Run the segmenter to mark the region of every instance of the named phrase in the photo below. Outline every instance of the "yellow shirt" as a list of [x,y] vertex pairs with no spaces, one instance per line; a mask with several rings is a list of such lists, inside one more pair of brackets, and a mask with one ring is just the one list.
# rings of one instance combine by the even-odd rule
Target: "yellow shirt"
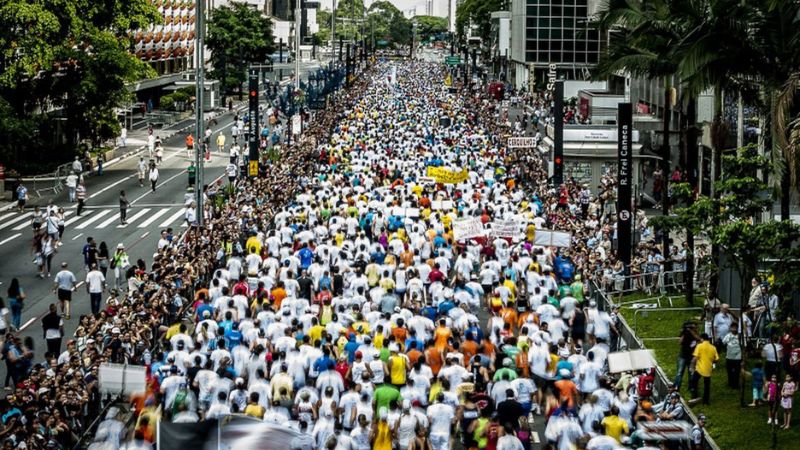
[[254,249],[256,254],[260,254],[262,246],[261,242],[256,236],[252,236],[247,240],[246,244],[246,248],[249,253],[250,253],[254,252],[252,250]]
[[383,333],[376,332],[373,341],[374,345],[376,349],[382,349],[383,347],[383,343],[385,338],[383,334]]
[[629,432],[629,428],[627,422],[623,419],[617,416],[612,415],[604,418],[601,423],[605,428],[605,434],[609,436],[614,438],[617,442],[621,442],[621,438],[623,431],[627,434]]
[[322,334],[325,329],[323,326],[319,325],[315,325],[310,328],[309,333],[309,337],[311,341],[312,345],[315,341],[319,340],[321,341]]
[[265,413],[265,408],[257,404],[250,404],[245,407],[244,414],[250,416],[255,417],[262,420]]
[[406,383],[406,360],[403,356],[397,355],[390,358],[391,364],[390,374],[391,378],[391,383],[395,385],[402,385]]
[[179,322],[169,327],[167,332],[166,335],[166,339],[170,339],[174,336],[180,332],[180,327],[181,323]]
[[693,353],[693,357],[696,358],[696,365],[695,369],[702,377],[710,377],[713,369],[713,363],[719,360],[719,356],[715,347],[709,341],[704,341],[697,345]]

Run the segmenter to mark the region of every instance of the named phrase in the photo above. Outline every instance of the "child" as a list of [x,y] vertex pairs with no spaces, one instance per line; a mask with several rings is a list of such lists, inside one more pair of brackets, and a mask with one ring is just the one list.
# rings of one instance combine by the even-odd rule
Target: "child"
[[793,395],[797,389],[797,385],[792,379],[791,375],[787,374],[781,390],[781,406],[784,411],[784,424],[783,429],[789,429],[791,420],[792,403]]
[[763,363],[757,362],[754,367],[751,371],[752,381],[752,389],[753,401],[749,406],[753,407],[758,405],[763,399],[763,392],[764,378]]
[[779,386],[777,380],[777,375],[773,374],[770,379],[767,385],[766,392],[766,397],[768,404],[769,408],[768,413],[768,424],[777,425],[777,420],[776,415],[777,411],[778,395]]

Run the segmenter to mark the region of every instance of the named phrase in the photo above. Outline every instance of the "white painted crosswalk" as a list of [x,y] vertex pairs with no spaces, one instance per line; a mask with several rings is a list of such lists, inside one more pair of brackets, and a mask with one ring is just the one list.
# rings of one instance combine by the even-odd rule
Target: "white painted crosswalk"
[[[65,224],[66,230],[84,230],[95,229],[99,230],[111,228],[123,229],[136,227],[141,228],[156,227],[161,228],[186,226],[184,219],[186,208],[175,205],[159,207],[159,205],[147,205],[151,207],[133,208],[128,211],[126,225],[121,225],[119,209],[113,207],[88,209],[83,211],[81,215],[77,217],[75,209],[66,210],[65,215]],[[16,212],[0,214],[0,230],[7,229],[13,233],[30,228],[32,216],[32,211],[22,213]],[[5,239],[7,235],[1,235],[0,240]]]

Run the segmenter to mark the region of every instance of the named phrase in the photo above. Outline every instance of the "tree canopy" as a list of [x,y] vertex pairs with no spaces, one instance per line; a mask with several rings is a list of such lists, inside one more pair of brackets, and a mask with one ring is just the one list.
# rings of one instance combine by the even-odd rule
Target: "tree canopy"
[[481,37],[484,42],[488,42],[490,37],[491,27],[491,13],[500,10],[505,1],[502,0],[465,0],[457,7],[456,14],[456,34],[461,38],[467,35],[467,27],[471,25],[477,28],[477,36]]
[[448,31],[448,22],[447,18],[431,16],[418,16],[413,19],[417,24],[417,36],[420,41],[426,41],[437,35],[445,33]]
[[368,23],[370,27],[374,27],[375,41],[382,40],[388,41],[390,46],[403,46],[407,45],[411,42],[412,32],[412,22],[403,16],[405,15],[391,3],[387,1],[379,1],[372,4],[368,11]]
[[5,0],[0,8],[0,162],[13,163],[16,170],[23,173],[48,167],[70,159],[79,140],[90,139],[94,144],[117,135],[119,128],[114,109],[130,97],[125,84],[154,74],[152,70],[129,51],[133,41],[128,30],[144,28],[161,20],[157,10],[148,0],[129,0],[122,2],[101,2],[90,0]]
[[210,76],[220,81],[224,92],[239,91],[247,76],[246,72],[248,63],[263,63],[275,48],[271,20],[253,7],[244,3],[233,3],[214,9],[209,20],[206,43],[211,53],[211,62],[213,69]]

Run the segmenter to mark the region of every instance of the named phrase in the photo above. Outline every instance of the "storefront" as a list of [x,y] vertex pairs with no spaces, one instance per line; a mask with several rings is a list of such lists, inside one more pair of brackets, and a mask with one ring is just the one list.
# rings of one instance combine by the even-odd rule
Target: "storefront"
[[[618,158],[617,135],[616,126],[596,126],[564,125],[564,180],[574,178],[577,183],[588,184],[594,193],[600,184],[602,176],[607,174],[616,175]],[[634,199],[638,196],[643,179],[642,170],[642,163],[647,159],[657,159],[657,157],[642,153],[642,146],[639,140],[639,132],[635,129],[632,136],[633,144],[633,156],[634,160],[633,183],[635,188]],[[552,161],[553,143],[552,137],[553,127],[548,125],[547,134],[539,146],[539,150],[548,155],[549,160]],[[549,167],[549,173],[552,177],[552,162]]]

